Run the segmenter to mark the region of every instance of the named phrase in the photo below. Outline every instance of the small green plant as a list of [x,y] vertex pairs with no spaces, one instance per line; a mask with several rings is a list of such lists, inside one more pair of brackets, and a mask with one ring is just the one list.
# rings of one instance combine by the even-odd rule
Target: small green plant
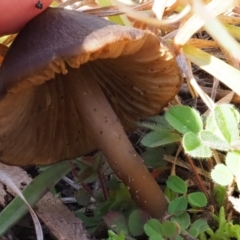
[[227,104],[222,105],[216,105],[211,114],[207,117],[205,123],[198,112],[194,109],[187,106],[175,106],[169,109],[164,116],[155,118],[150,118],[148,122],[140,123],[141,126],[147,127],[153,131],[144,136],[141,142],[144,146],[151,147],[158,147],[181,140],[185,153],[196,158],[205,159],[212,156],[212,150],[218,150],[227,152],[225,160],[225,163],[220,163],[215,166],[211,173],[213,181],[223,186],[232,185],[235,181],[240,190],[240,145],[239,130],[238,128],[240,116],[238,111],[231,105]]
[[125,240],[125,236],[124,232],[119,232],[121,233],[117,234],[111,230],[108,231],[108,236],[109,236],[107,240]]
[[[186,184],[182,179],[177,176],[170,176],[167,181],[167,188],[171,191],[168,191],[168,196],[170,200],[168,211],[168,220],[162,223],[155,219],[151,219],[144,225],[144,229],[150,240],[161,239],[166,239],[170,238],[178,240],[185,239],[185,237],[190,236],[193,238],[195,238],[206,231],[209,228],[206,220],[200,218],[192,223],[191,222],[191,218],[189,212],[196,212],[206,206],[207,202],[207,198],[204,194],[200,192],[196,192],[188,194],[188,188]],[[171,192],[175,194],[171,194]]]
[[[213,215],[213,220],[216,222],[217,228],[211,228],[208,224],[206,220],[201,217],[208,203],[206,196],[201,192],[190,192],[187,185],[182,179],[177,176],[169,176],[166,184],[165,195],[169,198],[168,214],[162,223],[155,219],[149,219],[149,216],[138,208],[131,198],[127,188],[113,176],[107,181],[107,193],[102,190],[93,191],[92,196],[95,200],[96,208],[92,210],[91,216],[87,216],[80,211],[75,212],[77,216],[82,219],[89,233],[93,233],[104,227],[108,229],[108,239],[115,240],[127,239],[131,240],[146,234],[150,240],[160,239],[174,239],[178,240],[185,239],[217,239],[221,236],[225,239],[232,237],[239,239],[240,226],[227,221],[225,215],[224,206],[226,199],[226,187],[236,181],[237,185],[240,186],[239,176],[240,170],[239,164],[240,152],[238,145],[239,140],[238,125],[240,116],[238,112],[232,105],[222,105],[215,107],[212,113],[205,119],[195,110],[186,106],[176,106],[169,109],[164,116],[158,116],[150,118],[145,122],[138,123],[152,130],[151,132],[144,136],[141,142],[148,149],[143,155],[146,165],[150,166],[155,170],[166,167],[163,158],[164,154],[174,151],[174,143],[181,142],[183,148],[186,153],[195,158],[206,159],[211,156],[213,149],[227,152],[225,163],[217,164],[211,173],[212,180],[221,185],[214,187],[214,195],[220,209],[219,216]],[[101,155],[96,155],[95,160],[92,164],[87,164],[79,163],[80,172],[78,178],[79,181],[85,183],[91,183],[101,176],[100,171],[102,167]],[[87,207],[90,202],[90,194],[82,189],[79,195],[75,194],[79,204]]]
[[[232,237],[240,239],[239,231],[240,225],[232,223],[226,220],[224,206],[226,202],[227,193],[226,190],[228,186],[237,186],[240,191],[240,148],[239,125],[240,114],[236,108],[229,104],[216,105],[207,118],[202,117],[196,110],[187,106],[175,106],[171,108],[162,116],[150,118],[145,122],[138,123],[139,125],[153,130],[142,138],[141,144],[149,148],[159,148],[167,144],[171,144],[180,141],[185,153],[195,158],[203,159],[207,159],[213,155],[213,151],[217,151],[226,152],[225,159],[222,163],[217,163],[211,172],[212,181],[220,185],[215,185],[213,194],[220,209],[219,216],[213,215],[213,219],[218,225],[218,229],[211,229],[204,220],[200,219],[200,222],[190,224],[190,216],[188,206],[195,207],[202,207],[207,204],[207,198],[201,193],[193,193],[187,194],[187,190],[180,178],[172,176],[168,179],[167,184],[166,194],[170,200],[168,211],[171,216],[167,225],[164,225],[157,221],[150,220],[144,227],[146,234],[152,239],[164,239],[174,237],[177,239],[183,239],[185,234],[202,239],[229,239]],[[165,234],[163,230],[168,228],[173,235],[171,237]],[[235,205],[239,205],[239,199],[234,201],[238,201]],[[171,192],[178,193],[177,197]],[[239,207],[235,207],[239,212]],[[175,229],[173,232],[170,228]],[[171,189],[170,193],[167,189]],[[189,223],[186,225],[188,219]]]
[[139,123],[140,126],[146,127],[152,130],[149,134],[145,135],[141,142],[144,146],[151,147],[157,147],[182,140],[182,144],[186,153],[197,158],[207,158],[213,155],[211,149],[214,149],[224,151],[236,151],[240,150],[239,141],[238,122],[239,124],[239,113],[232,105],[224,104],[215,107],[212,113],[207,118],[205,124],[203,124],[203,120],[199,113],[193,108],[186,106],[175,106],[169,109],[164,116],[160,116],[152,118],[149,118],[147,122]]
[[[122,230],[126,236],[129,233],[127,221],[130,214],[133,211],[138,208],[132,200],[130,196],[129,192],[122,182],[118,182],[117,178],[111,178],[107,184],[109,189],[108,193],[109,195],[106,200],[102,190],[96,190],[92,192],[92,195],[96,201],[95,205],[97,206],[93,209],[91,216],[88,216],[80,210],[75,212],[76,216],[81,219],[84,223],[84,225],[90,234],[92,234],[105,226],[112,230],[118,235]],[[86,207],[90,204],[90,196],[88,192],[81,191],[80,195],[81,197],[79,200],[77,197],[78,203]]]
[[238,224],[232,224],[231,222],[227,221],[225,213],[224,207],[221,207],[218,216],[214,215],[213,214],[213,219],[214,219],[217,224],[218,222],[218,227],[216,231],[215,232],[210,228],[207,229],[206,232],[201,234],[202,239],[206,239],[207,235],[209,236],[208,240],[216,240],[220,239],[224,240],[228,240],[232,238],[238,239],[239,240],[240,238],[240,225]]
[[129,191],[125,185],[114,177],[111,177],[107,182],[103,181],[102,171],[106,170],[107,166],[101,164],[101,155],[97,154],[93,160],[92,158],[92,164],[89,164],[90,159],[85,163],[81,162],[77,165],[81,169],[78,175],[78,179],[83,185],[95,182],[97,177],[102,180],[101,183],[102,189],[94,190],[91,193],[81,188],[75,195],[76,199],[80,205],[85,206],[87,210],[91,197],[95,199],[95,207],[89,216],[88,216],[80,210],[75,212],[76,216],[82,220],[86,229],[87,229],[90,234],[93,234],[104,228],[109,230],[108,234],[110,239],[116,240],[127,239],[134,239],[131,237],[141,236],[144,232],[143,226],[148,219],[149,215],[141,210],[137,208],[137,206],[131,198]]

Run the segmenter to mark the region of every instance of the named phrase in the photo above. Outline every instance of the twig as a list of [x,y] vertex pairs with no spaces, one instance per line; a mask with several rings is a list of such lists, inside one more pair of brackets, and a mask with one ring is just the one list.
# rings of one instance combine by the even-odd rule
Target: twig
[[196,178],[196,180],[198,184],[198,186],[205,195],[207,196],[209,195],[208,192],[201,179],[199,176],[199,175],[193,162],[191,157],[190,156],[186,154],[186,159],[187,157],[188,163],[189,163]]

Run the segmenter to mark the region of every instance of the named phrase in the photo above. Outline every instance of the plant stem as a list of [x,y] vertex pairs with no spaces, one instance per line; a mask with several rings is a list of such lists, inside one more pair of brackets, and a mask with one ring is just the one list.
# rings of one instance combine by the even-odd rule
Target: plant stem
[[98,172],[98,176],[100,183],[103,194],[105,200],[107,200],[109,196],[106,184],[106,181],[104,175],[101,171],[101,169],[99,169]]
[[199,187],[202,192],[207,196],[209,195],[205,186],[200,178],[195,166],[190,156],[188,155],[186,155],[186,157],[190,165],[195,176]]

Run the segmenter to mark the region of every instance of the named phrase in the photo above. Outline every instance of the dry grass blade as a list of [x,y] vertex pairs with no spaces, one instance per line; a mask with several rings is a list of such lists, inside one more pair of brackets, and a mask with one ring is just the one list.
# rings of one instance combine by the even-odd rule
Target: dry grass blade
[[230,54],[239,61],[240,61],[239,54],[240,56],[240,47],[238,43],[227,31],[224,27],[218,20],[217,18],[213,18],[212,13],[213,12],[219,13],[219,14],[225,11],[229,10],[235,6],[236,2],[234,1],[219,1],[221,0],[216,1],[212,1],[214,9],[210,13],[206,13],[205,9],[201,2],[198,0],[194,0],[193,3],[193,8],[198,14],[204,22],[204,26],[205,28],[208,32],[219,44],[221,46]]
[[9,44],[14,40],[17,35],[18,34],[13,34],[9,36],[5,39],[4,40],[2,43],[2,44],[7,45]]
[[[230,94],[233,95],[230,101],[224,103],[228,103],[230,102],[238,104],[240,104],[240,96],[235,93],[232,91],[228,90],[218,89],[216,93],[216,99],[217,101],[221,99]],[[184,95],[190,92],[189,91],[187,84],[183,84],[181,88],[180,93],[182,95]],[[202,86],[203,91],[207,93],[210,97],[212,90],[212,88],[208,87],[204,87]]]
[[166,4],[167,4],[167,0],[155,0],[152,8],[152,11],[155,15],[157,19],[161,20],[163,16]]
[[189,45],[185,45],[183,48],[186,58],[188,59],[195,64],[205,71],[209,73],[218,79],[234,91],[239,95],[240,95],[240,71],[235,68],[215,57],[199,49],[193,47]]
[[[180,52],[176,58],[179,66],[185,75],[191,85],[194,89],[199,95],[208,107],[211,111],[212,110],[214,106],[214,102],[211,99],[201,88],[198,84],[196,80],[193,76],[192,70],[190,68],[188,64],[184,54],[183,54],[181,50],[180,51]],[[192,94],[195,98],[195,93],[193,93]]]
[[[58,198],[54,197],[51,193],[47,193],[37,204],[35,210],[40,219],[44,222],[54,237],[59,240],[64,240],[68,239],[75,240],[88,240],[87,236],[82,224],[81,220],[77,219],[72,211],[69,210]],[[21,188],[26,185],[31,185],[32,180],[25,171],[18,167],[8,166],[0,163],[0,168],[4,170],[9,177],[15,182],[18,188]],[[17,194],[9,188],[7,188],[7,193],[4,185],[3,187],[0,182],[0,203],[3,207],[7,204],[5,200],[9,194],[15,196]],[[63,164],[65,168],[69,165],[65,162]],[[59,173],[59,169],[55,171]],[[16,209],[14,210],[17,215]],[[32,200],[35,196],[30,199]],[[19,208],[17,211],[19,212]]]
[[212,48],[218,48],[218,45],[216,41],[201,39],[196,38],[192,38],[188,40],[187,44],[191,45],[197,48],[203,48],[207,49]]
[[224,24],[226,24],[239,25],[240,23],[240,18],[238,17],[224,15],[220,15],[219,17],[218,15],[218,19]]
[[[113,0],[115,6],[118,6],[119,10],[123,12],[129,17],[147,24],[159,27],[160,26],[164,26],[173,24],[177,23],[188,14],[190,10],[190,6],[188,5],[178,14],[174,16],[175,17],[161,19],[155,18],[152,17],[151,14],[143,12],[139,12],[133,11],[136,9],[133,9],[130,7],[120,3],[114,0],[114,2]],[[160,7],[159,6],[159,5],[162,7],[162,3],[159,3],[161,4],[157,5],[155,4],[153,13],[154,11],[155,15],[157,11],[156,9],[156,6]],[[163,14],[159,13],[157,14],[159,17]]]
[[36,233],[37,239],[39,240],[43,240],[43,235],[42,228],[37,216],[30,205],[29,204],[26,200],[22,193],[16,185],[12,179],[14,179],[10,176],[8,176],[8,174],[2,169],[0,169],[0,182],[1,182],[5,185],[12,189],[16,194],[17,195],[21,198],[28,208],[29,211],[31,215],[33,220]]
[[[91,14],[96,16],[103,17],[113,16],[117,15],[124,14],[124,12],[120,10],[118,6],[109,6],[105,7],[102,7],[90,9],[84,10],[83,12]],[[129,7],[134,11],[140,11],[149,10],[152,6],[154,1],[152,0],[149,1],[140,5],[134,6]]]
[[68,0],[68,1],[61,3],[57,6],[60,8],[68,8],[73,10],[74,9],[78,9],[84,6],[94,4],[96,5],[96,2],[93,0],[84,0],[80,1],[72,0]]
[[235,1],[233,0],[227,0],[229,1],[221,0],[213,0],[209,3],[203,8],[202,4],[198,2],[200,1],[195,0],[193,2],[193,9],[196,13],[188,19],[182,26],[176,36],[174,41],[176,45],[183,45],[189,40],[191,36],[199,30],[204,24],[206,20],[209,20],[209,13],[212,19],[215,17],[228,10],[235,6]]
[[58,7],[62,7],[63,8],[73,4],[75,4],[79,2],[84,2],[86,1],[72,0],[68,0],[64,1],[59,1],[59,3]]

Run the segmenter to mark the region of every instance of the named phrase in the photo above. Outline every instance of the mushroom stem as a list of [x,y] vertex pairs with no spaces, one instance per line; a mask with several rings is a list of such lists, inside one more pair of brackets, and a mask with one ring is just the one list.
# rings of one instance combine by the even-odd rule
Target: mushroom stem
[[110,165],[117,177],[122,180],[124,184],[128,187],[132,197],[140,207],[149,213],[153,217],[158,218],[162,218],[166,212],[168,203],[163,193],[149,172],[144,165],[143,161],[133,147],[126,134],[119,120],[97,82],[91,72],[93,72],[88,65],[84,65],[77,69],[68,68],[68,74],[65,80],[69,89],[71,95],[74,100],[76,109],[80,117],[83,118],[88,128],[96,142],[98,149],[102,150]]

